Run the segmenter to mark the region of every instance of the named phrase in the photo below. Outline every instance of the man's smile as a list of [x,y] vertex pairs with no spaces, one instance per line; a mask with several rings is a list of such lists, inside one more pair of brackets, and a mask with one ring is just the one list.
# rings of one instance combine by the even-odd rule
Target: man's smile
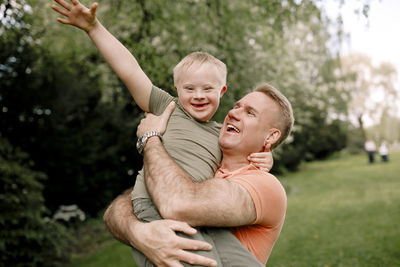
[[231,124],[227,124],[227,128],[226,126],[228,132],[233,132],[240,133],[240,130],[238,128]]

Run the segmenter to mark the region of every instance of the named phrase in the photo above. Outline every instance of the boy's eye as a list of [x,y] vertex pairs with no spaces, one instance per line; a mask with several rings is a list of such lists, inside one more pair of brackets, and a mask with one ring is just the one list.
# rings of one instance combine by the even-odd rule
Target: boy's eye
[[194,89],[191,87],[187,87],[186,90],[190,90],[190,91]]

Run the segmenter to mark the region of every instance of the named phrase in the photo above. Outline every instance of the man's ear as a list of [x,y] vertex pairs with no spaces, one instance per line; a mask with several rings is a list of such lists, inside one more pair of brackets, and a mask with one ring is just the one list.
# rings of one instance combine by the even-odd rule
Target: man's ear
[[221,90],[220,95],[220,99],[222,97],[227,90],[227,86],[224,86]]
[[277,128],[272,128],[267,135],[264,141],[264,147],[268,145],[272,146],[274,144],[278,141],[281,135],[281,134],[280,130],[276,129]]

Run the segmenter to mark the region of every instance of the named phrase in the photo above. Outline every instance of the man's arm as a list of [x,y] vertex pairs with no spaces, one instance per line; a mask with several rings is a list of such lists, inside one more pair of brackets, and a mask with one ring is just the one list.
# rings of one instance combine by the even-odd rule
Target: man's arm
[[144,163],[145,177],[148,189],[153,201],[159,210],[160,213],[163,218],[184,221],[193,226],[223,226],[227,227],[234,226],[248,225],[254,222],[256,218],[256,210],[252,199],[247,190],[237,183],[222,179],[210,179],[201,183],[193,183],[188,176],[169,156],[165,150],[160,140],[156,137],[152,137],[148,141],[144,149]]
[[63,0],[55,0],[61,7],[54,5],[51,7],[57,12],[66,17],[65,19],[59,18],[57,19],[60,23],[72,25],[85,31],[99,50],[105,60],[127,87],[135,101],[141,109],[147,112],[149,111],[149,102],[152,84],[150,80],[143,71],[135,58],[100,22],[96,17],[97,3],[95,3],[88,9],[76,0],[70,0],[72,4]]
[[196,230],[183,222],[171,220],[159,220],[148,223],[140,222],[133,213],[130,195],[131,190],[128,190],[113,201],[107,209],[103,218],[109,230],[115,238],[127,245],[132,246],[139,250],[151,261],[158,266],[180,266],[179,261],[205,266],[216,266],[215,261],[202,256],[191,253],[186,250],[212,250],[211,245],[205,242],[180,237],[175,234],[175,230],[191,235],[195,234]]

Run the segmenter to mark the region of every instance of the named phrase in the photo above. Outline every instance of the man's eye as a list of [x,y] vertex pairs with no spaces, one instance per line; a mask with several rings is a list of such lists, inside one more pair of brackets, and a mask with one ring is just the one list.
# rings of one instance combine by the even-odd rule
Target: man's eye
[[247,114],[251,116],[255,116],[255,113],[251,111],[247,111]]

